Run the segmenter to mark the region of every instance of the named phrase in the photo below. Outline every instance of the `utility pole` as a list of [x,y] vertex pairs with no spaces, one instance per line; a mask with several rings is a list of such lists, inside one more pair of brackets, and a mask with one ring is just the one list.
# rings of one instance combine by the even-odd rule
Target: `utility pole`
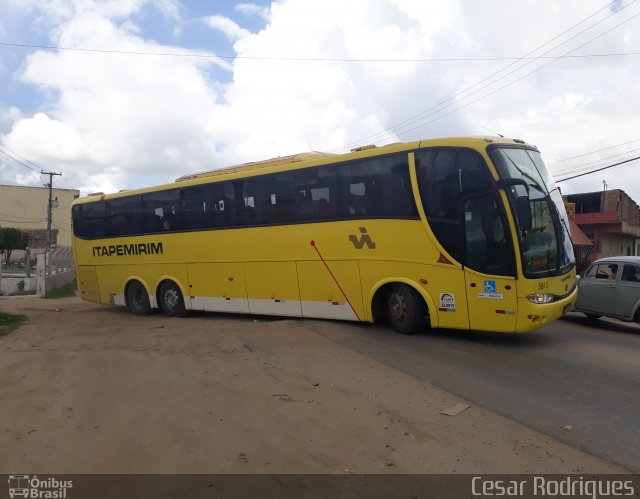
[[49,172],[41,171],[41,174],[49,176],[49,182],[44,186],[48,188],[49,193],[48,198],[47,223],[47,232],[48,236],[47,243],[47,248],[50,249],[52,245],[51,229],[52,221],[52,182],[53,176],[61,176],[62,173]]

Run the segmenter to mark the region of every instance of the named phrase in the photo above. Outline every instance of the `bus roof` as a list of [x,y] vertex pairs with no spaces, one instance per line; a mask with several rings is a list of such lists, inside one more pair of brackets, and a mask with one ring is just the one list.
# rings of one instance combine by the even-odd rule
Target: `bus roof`
[[465,137],[455,137],[424,139],[420,141],[408,142],[398,142],[382,146],[368,145],[352,149],[349,153],[343,154],[326,153],[314,151],[225,167],[181,176],[173,183],[152,186],[129,190],[122,190],[117,193],[107,194],[96,192],[75,200],[73,204],[79,204],[95,201],[95,198],[115,198],[133,194],[140,194],[175,188],[177,183],[199,184],[206,183],[209,178],[220,176],[235,176],[243,173],[260,170],[268,170],[279,166],[288,165],[293,169],[297,163],[305,163],[301,168],[316,166],[324,163],[323,159],[328,159],[327,163],[339,162],[349,159],[356,159],[374,156],[380,153],[389,153],[426,147],[468,147],[475,143],[488,143],[516,145],[536,148],[522,140],[499,137],[481,136],[467,136]]
[[253,170],[267,167],[299,162],[329,156],[335,156],[336,154],[311,151],[312,152],[301,153],[293,155],[280,157],[254,162],[250,162],[197,173],[183,175],[175,180],[177,182],[232,173],[236,172]]

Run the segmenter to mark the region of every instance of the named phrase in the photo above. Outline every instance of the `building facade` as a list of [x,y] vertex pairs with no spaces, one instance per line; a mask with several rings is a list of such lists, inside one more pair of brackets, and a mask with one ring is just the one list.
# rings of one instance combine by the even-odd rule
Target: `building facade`
[[621,189],[614,189],[605,191],[565,195],[566,201],[575,205],[575,222],[591,242],[591,246],[582,245],[577,248],[576,254],[579,272],[596,259],[609,256],[640,255],[640,206]]
[[[7,185],[0,185],[0,226],[20,228],[30,233],[29,247],[45,247],[48,241],[47,224],[47,214],[49,190],[43,187],[34,187]],[[52,193],[52,242],[59,247],[71,247],[71,203],[80,196],[79,190],[53,188]]]

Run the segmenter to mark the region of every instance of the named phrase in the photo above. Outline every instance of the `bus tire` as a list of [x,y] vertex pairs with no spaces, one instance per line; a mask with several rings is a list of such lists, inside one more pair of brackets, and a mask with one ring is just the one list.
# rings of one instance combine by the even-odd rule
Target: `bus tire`
[[175,282],[167,280],[160,285],[158,293],[158,301],[163,313],[169,316],[178,317],[182,317],[186,315],[186,309],[182,292]]
[[427,308],[421,297],[413,290],[405,285],[394,285],[388,292],[386,296],[386,314],[388,322],[393,329],[403,334],[414,334],[424,329],[426,325]]
[[146,316],[150,314],[152,309],[151,308],[148,294],[144,286],[138,281],[134,280],[128,284],[126,294],[126,300],[127,308],[134,314],[140,316]]

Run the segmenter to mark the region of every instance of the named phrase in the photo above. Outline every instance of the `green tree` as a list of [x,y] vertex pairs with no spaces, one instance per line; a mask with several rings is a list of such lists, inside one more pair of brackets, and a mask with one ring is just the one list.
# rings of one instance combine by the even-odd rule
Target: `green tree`
[[5,228],[0,230],[0,253],[6,254],[6,262],[8,263],[10,259],[12,251],[15,249],[25,249],[28,244],[28,233],[18,228]]

